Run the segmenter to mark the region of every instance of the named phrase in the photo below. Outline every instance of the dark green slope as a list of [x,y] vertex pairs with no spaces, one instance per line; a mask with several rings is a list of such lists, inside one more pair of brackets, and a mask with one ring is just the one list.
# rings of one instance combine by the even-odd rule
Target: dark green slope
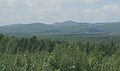
[[97,33],[102,34],[100,33],[104,34],[102,33],[113,35],[120,34],[120,22],[116,22],[102,23],[98,23],[94,24],[90,23],[82,23],[71,21],[64,21],[66,22],[51,24],[53,25],[47,25],[42,23],[38,23],[24,24],[18,24],[12,25],[2,26],[0,27],[0,31],[1,33],[5,33],[9,35],[36,35],[51,34],[99,34]]
[[8,34],[23,34],[21,35],[26,34],[33,34],[40,33],[46,30],[47,27],[48,29],[48,25],[40,23],[34,23],[30,24],[20,24],[17,26],[12,25],[8,26],[4,26],[0,27],[0,32],[2,32]]
[[72,21],[68,21],[61,23],[57,23],[53,25],[55,27],[59,30],[65,33],[78,33],[82,34],[83,33],[87,33],[88,32],[88,28],[91,28],[95,26],[94,24],[86,23],[80,23]]
[[108,23],[98,23],[102,25],[98,25],[96,28],[99,30],[105,31],[104,32],[109,34],[112,35],[120,35],[120,22],[110,22]]

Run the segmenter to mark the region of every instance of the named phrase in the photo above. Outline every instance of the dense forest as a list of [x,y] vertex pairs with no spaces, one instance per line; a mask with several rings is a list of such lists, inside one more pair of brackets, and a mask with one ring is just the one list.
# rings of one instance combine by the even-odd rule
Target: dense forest
[[54,39],[35,37],[37,36],[29,37],[22,37],[8,36],[1,34],[0,35],[0,71],[120,71],[120,38],[118,37],[105,37],[101,36],[95,37],[85,36],[87,37],[80,37],[76,39],[75,40],[73,36],[71,39]]

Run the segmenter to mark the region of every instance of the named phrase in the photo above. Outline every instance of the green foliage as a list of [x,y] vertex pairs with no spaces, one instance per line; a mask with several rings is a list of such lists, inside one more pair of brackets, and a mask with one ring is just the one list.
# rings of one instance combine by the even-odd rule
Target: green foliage
[[100,36],[99,40],[94,38],[93,40],[86,38],[87,39],[82,38],[75,41],[71,40],[61,40],[43,39],[39,39],[38,37],[34,36],[30,38],[20,37],[9,37],[2,34],[0,34],[0,71],[120,71],[120,43],[119,39],[115,37],[114,39],[102,38],[102,40]]

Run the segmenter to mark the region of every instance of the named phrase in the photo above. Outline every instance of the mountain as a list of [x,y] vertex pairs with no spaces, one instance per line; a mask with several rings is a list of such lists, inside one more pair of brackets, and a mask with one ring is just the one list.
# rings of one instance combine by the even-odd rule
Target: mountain
[[72,21],[67,21],[60,23],[56,23],[52,25],[58,29],[59,30],[63,32],[61,33],[77,33],[81,34],[87,32],[88,30],[86,29],[91,28],[94,26],[95,26],[95,25],[88,23],[80,23]]
[[96,27],[96,28],[105,32],[106,33],[108,33],[112,35],[120,35],[120,22],[110,22],[108,23],[99,23],[102,24]]
[[73,21],[64,21],[66,22],[62,22],[60,23],[58,22],[54,24],[49,25],[42,23],[38,23],[22,24],[17,24],[2,26],[0,26],[0,32],[3,33],[10,35],[36,35],[51,34],[101,34],[105,33],[103,34],[114,35],[120,35],[120,22],[115,22],[99,23],[82,23],[81,21],[81,23]]

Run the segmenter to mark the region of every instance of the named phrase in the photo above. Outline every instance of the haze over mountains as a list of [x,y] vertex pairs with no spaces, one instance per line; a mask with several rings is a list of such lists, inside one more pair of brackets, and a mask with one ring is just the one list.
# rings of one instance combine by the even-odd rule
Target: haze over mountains
[[0,32],[3,33],[7,34],[8,35],[36,35],[51,34],[100,34],[115,35],[119,35],[120,33],[120,22],[115,22],[99,23],[81,23],[73,21],[64,21],[66,22],[58,23],[57,23],[49,25],[43,23],[39,23],[23,24],[16,24],[12,25],[0,26]]

